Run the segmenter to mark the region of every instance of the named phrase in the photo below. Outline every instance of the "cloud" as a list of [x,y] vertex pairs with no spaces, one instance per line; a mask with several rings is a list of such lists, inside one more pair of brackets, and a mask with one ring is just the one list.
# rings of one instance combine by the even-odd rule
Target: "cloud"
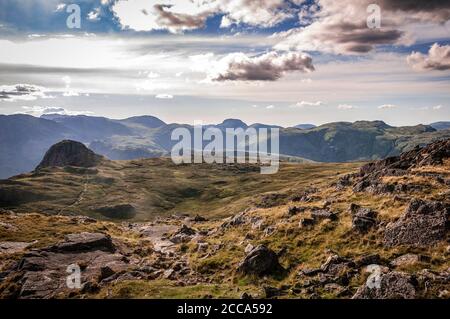
[[101,8],[99,7],[98,7],[93,10],[89,12],[87,16],[88,20],[93,21],[99,21],[100,19]]
[[274,48],[281,50],[318,51],[337,54],[361,54],[369,52],[382,45],[407,45],[414,42],[413,36],[406,31],[408,26],[420,23],[432,23],[437,24],[444,23],[450,19],[450,2],[434,0],[428,1],[398,0],[400,1],[382,0],[376,2],[380,8],[380,28],[369,28],[367,24],[368,19],[372,13],[368,11],[368,6],[375,2],[371,0],[344,0],[340,1],[330,0],[318,0],[309,7],[320,8],[320,10],[307,10],[308,25],[277,34],[280,41]]
[[273,105],[270,105],[266,106],[266,109],[273,109],[276,107]]
[[286,20],[294,17],[298,9],[294,7],[290,1],[278,0],[193,0],[189,1],[183,0],[161,0],[157,1],[139,0],[118,0],[112,5],[112,10],[119,21],[123,28],[129,28],[138,31],[167,30],[173,33],[179,33],[184,31],[204,28],[209,17],[222,15],[221,27],[226,28],[234,25],[238,25],[242,24],[257,27],[272,27]]
[[46,94],[46,89],[42,87],[28,84],[17,84],[15,85],[4,85],[0,86],[0,101],[4,101],[13,102],[19,100],[29,101],[38,99],[39,98],[51,98],[53,97]]
[[426,55],[418,52],[414,52],[410,54],[407,58],[407,63],[414,69],[420,71],[434,70],[441,71],[450,70],[450,45],[445,45],[441,46],[437,43],[434,43],[431,47]]
[[435,105],[437,106],[433,106],[432,109],[435,110],[440,110],[444,107],[441,105]]
[[312,107],[318,107],[324,105],[324,102],[320,101],[312,102],[306,101],[302,101],[290,106],[294,108]]
[[65,3],[61,3],[57,5],[55,9],[55,12],[61,12],[66,8],[66,4]]
[[280,0],[261,0],[257,1],[251,0],[221,0],[220,3],[220,10],[225,14],[222,20],[221,27],[228,27],[233,24],[244,24],[261,27],[272,27],[286,20],[294,17],[295,10],[292,9],[288,1]]
[[80,93],[72,89],[71,90],[71,85],[72,81],[71,77],[66,75],[61,78],[62,80],[65,84],[65,90],[62,95],[65,97],[75,97],[80,96]]
[[24,106],[21,108],[25,111],[19,113],[26,114],[27,114],[35,116],[41,116],[47,114],[69,115],[75,116],[76,115],[89,115],[94,113],[87,111],[72,111],[65,109],[61,107],[53,107],[31,106]]
[[398,106],[391,104],[383,104],[385,105],[381,105],[377,108],[380,109],[390,109],[395,108]]
[[174,97],[173,95],[167,94],[157,94],[155,97],[155,98],[160,99],[173,99]]
[[119,21],[123,28],[127,28],[139,31],[167,30],[173,33],[179,33],[188,30],[203,28],[209,16],[218,11],[218,4],[216,0],[194,0],[190,1],[180,0],[162,0],[158,1],[138,0],[118,0],[112,6],[112,10]]
[[357,109],[357,107],[352,105],[346,104],[340,104],[338,107],[339,110],[348,110]]
[[276,52],[270,52],[263,55],[255,57],[250,57],[243,53],[235,53],[227,55],[218,62],[215,69],[211,70],[210,79],[213,81],[276,81],[289,72],[311,72],[315,70],[312,61],[311,57],[303,53],[291,52],[280,54]]
[[63,94],[64,97],[75,97],[80,96],[80,93],[76,91],[70,90],[69,91],[65,91]]

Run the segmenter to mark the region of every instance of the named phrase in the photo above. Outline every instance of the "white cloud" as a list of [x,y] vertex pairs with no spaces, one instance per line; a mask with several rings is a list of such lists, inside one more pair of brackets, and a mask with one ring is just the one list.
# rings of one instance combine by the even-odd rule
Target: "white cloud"
[[318,107],[324,105],[324,102],[320,101],[311,102],[309,101],[301,101],[291,106],[291,107],[296,108],[313,107]]
[[65,3],[61,3],[57,5],[55,11],[55,12],[59,12],[63,11],[66,7],[66,4]]
[[76,91],[71,90],[63,92],[63,96],[66,97],[75,97],[80,96],[80,93]]
[[157,94],[155,97],[155,98],[160,99],[173,99],[174,97],[173,95],[167,94]]
[[357,108],[357,107],[352,105],[346,104],[340,104],[339,106],[338,104],[338,109],[341,110],[352,110]]
[[435,110],[440,110],[444,107],[441,105],[435,105],[437,106],[433,106],[432,109]]
[[87,16],[88,20],[92,21],[96,21],[100,20],[100,7],[98,7],[93,10],[94,11],[89,12]]
[[208,18],[217,15],[222,14],[221,27],[227,28],[234,24],[243,24],[261,27],[272,27],[287,19],[294,17],[296,13],[296,9],[292,8],[291,4],[287,1],[281,0],[261,0],[257,1],[249,0],[160,0],[156,2],[145,0],[117,0],[112,7],[113,12],[119,20],[123,28],[129,28],[138,31],[167,30],[173,33],[177,33],[189,30],[200,29],[204,27]]
[[153,72],[149,72],[147,75],[148,78],[152,79],[159,78],[160,76],[160,74]]
[[418,52],[414,52],[410,54],[407,58],[408,64],[414,69],[420,71],[435,70],[439,71],[450,70],[450,45],[446,45],[440,46],[437,42],[431,46],[427,55]]
[[94,113],[87,111],[73,111],[65,109],[61,107],[54,107],[32,106],[24,106],[21,108],[25,111],[19,113],[32,115],[35,116],[41,116],[47,114],[69,115],[75,116],[76,115],[89,115]]
[[71,90],[71,86],[72,80],[70,76],[65,76],[61,78],[65,85],[65,90],[62,95],[65,97],[75,97],[80,96],[80,93],[72,89]]
[[381,105],[377,108],[380,109],[390,109],[395,108],[398,106],[391,104],[383,104],[385,105]]
[[266,109],[273,109],[276,107],[273,105],[270,105],[266,106]]

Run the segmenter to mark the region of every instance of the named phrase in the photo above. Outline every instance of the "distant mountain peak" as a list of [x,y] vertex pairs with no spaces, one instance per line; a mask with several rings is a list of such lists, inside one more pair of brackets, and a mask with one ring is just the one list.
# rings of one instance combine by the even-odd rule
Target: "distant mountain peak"
[[153,116],[149,116],[145,115],[146,116],[139,116],[131,117],[121,121],[122,122],[128,123],[132,123],[142,125],[148,128],[156,128],[161,127],[167,125],[166,123],[158,118]]
[[302,129],[304,130],[316,128],[316,125],[312,124],[301,124],[294,126],[294,128]]
[[431,123],[430,126],[439,131],[441,130],[445,130],[450,129],[450,121],[441,121],[439,122]]
[[241,120],[239,119],[225,119],[221,124],[217,125],[218,127],[227,128],[246,128],[249,126]]
[[43,159],[36,169],[40,169],[48,167],[63,167],[67,166],[84,167],[93,167],[97,165],[103,158],[102,156],[96,154],[91,150],[81,143],[76,141],[68,140],[65,140],[53,145],[46,153]]

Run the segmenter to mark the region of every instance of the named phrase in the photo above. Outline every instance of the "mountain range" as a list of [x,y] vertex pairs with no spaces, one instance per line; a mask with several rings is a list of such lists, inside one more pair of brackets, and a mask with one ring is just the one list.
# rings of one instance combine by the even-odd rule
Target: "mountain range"
[[[84,115],[74,116],[47,114],[39,118],[22,114],[0,115],[0,179],[33,170],[43,157],[50,146],[64,139],[70,139],[82,142],[95,152],[113,160],[125,160],[168,156],[172,147],[176,142],[171,140],[171,133],[175,128],[184,127],[193,132],[193,126],[185,124],[169,124],[153,116],[140,116],[119,120]],[[289,128],[258,123],[250,126],[238,119],[228,119],[217,125],[205,125],[205,127],[215,127],[220,129],[241,127],[266,128],[280,128],[280,155],[320,162],[340,162],[374,160],[400,154],[418,145],[422,146],[436,140],[450,137],[450,122],[440,122],[427,125],[420,125],[408,127],[392,127],[381,121],[338,122],[325,124],[317,127],[311,124],[302,124]]]

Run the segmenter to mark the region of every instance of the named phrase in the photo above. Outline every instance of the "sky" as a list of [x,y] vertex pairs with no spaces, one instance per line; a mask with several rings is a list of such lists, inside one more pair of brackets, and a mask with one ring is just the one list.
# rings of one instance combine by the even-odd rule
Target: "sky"
[[36,116],[51,113],[100,116],[119,119],[139,115],[154,115],[165,121],[191,124],[195,121],[217,124],[227,118],[238,118],[250,123],[263,123],[291,126],[303,123],[321,124],[338,121],[382,120],[391,125],[412,125],[450,120],[450,1],[374,0],[133,0],[0,0],[0,114],[24,113]]

